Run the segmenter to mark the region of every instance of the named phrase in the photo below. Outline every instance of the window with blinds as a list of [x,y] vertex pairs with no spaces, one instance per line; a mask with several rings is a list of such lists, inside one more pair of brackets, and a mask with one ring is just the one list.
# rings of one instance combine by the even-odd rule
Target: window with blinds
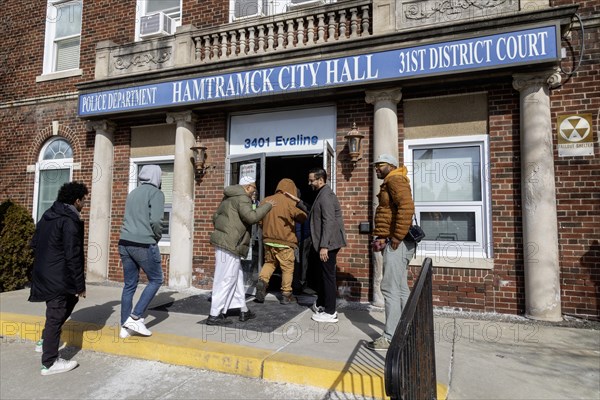
[[44,64],[44,73],[51,73],[75,69],[79,68],[80,50],[80,44],[82,13],[82,4],[81,0],[69,1],[49,0],[47,10]]
[[57,41],[56,42],[56,60],[55,71],[60,71],[77,68],[79,67],[80,41],[80,37]]
[[[157,162],[147,161],[149,162],[136,163],[137,169],[136,177],[139,176],[139,173],[144,165],[152,164],[160,166],[162,171],[161,180],[161,186],[160,190],[164,193],[165,198],[164,215],[162,223],[163,224],[162,239],[163,242],[170,241],[170,222],[172,211],[173,185],[174,179],[174,165],[172,161],[166,162],[155,161]],[[140,183],[138,179],[136,186],[139,186]]]

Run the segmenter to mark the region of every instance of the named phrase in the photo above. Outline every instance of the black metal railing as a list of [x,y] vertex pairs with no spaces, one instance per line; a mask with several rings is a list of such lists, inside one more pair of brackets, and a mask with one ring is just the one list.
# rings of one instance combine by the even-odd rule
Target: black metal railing
[[413,400],[437,399],[437,384],[436,379],[433,310],[432,297],[432,273],[433,267],[431,258],[425,258],[418,280],[409,297],[393,337],[386,357],[385,368],[385,388],[387,393],[392,399],[405,400]]

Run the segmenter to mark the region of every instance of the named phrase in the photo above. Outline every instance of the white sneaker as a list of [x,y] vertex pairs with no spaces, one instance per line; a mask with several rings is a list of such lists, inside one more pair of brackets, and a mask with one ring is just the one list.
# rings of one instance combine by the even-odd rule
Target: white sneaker
[[338,319],[337,312],[332,313],[334,314],[329,314],[325,312],[320,312],[322,313],[317,313],[312,315],[311,319],[318,322],[331,323],[337,323]]
[[121,327],[120,330],[119,337],[123,339],[130,337],[131,335],[126,327]]
[[316,300],[311,307],[311,311],[316,314],[324,312],[324,307],[320,306],[317,306]]
[[131,317],[129,317],[123,325],[123,327],[128,329],[134,332],[144,336],[151,336],[152,332],[148,330],[144,323],[144,319],[142,318],[137,319],[139,320],[135,320]]
[[45,376],[48,375],[56,374],[70,371],[78,366],[77,361],[73,360],[66,360],[61,358],[57,358],[53,365],[49,368],[42,365],[41,370],[41,375]]

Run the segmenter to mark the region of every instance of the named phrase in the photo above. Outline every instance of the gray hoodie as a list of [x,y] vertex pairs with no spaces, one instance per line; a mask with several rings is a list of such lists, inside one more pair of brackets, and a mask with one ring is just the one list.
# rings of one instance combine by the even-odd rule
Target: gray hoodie
[[162,171],[158,165],[145,165],[140,172],[139,177],[141,185],[128,194],[127,198],[124,218],[120,238],[126,241],[145,245],[158,243],[162,236],[162,219],[164,215],[164,207],[165,199],[164,195],[160,190]]
[[144,165],[141,170],[139,174],[139,180],[142,184],[147,183],[151,184],[160,189],[161,187],[161,183],[162,171],[159,165]]

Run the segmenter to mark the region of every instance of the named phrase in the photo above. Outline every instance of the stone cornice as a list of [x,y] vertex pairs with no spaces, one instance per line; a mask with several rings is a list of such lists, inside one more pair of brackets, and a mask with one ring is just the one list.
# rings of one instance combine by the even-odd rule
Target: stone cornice
[[401,100],[402,96],[401,89],[383,89],[385,90],[380,90],[366,91],[365,101],[370,104],[374,104],[379,101],[390,101],[396,104]]
[[197,120],[197,116],[191,111],[184,111],[180,112],[171,112],[167,113],[166,122],[170,124],[176,123],[177,125],[184,124],[194,124]]
[[114,133],[117,126],[117,124],[109,120],[100,120],[98,121],[86,121],[86,127],[89,132],[95,131],[98,132]]
[[519,73],[513,75],[513,88],[520,92],[532,86],[537,86],[548,85],[549,88],[553,88],[559,86],[561,82],[561,77],[558,69],[553,69],[551,70],[527,73]]

